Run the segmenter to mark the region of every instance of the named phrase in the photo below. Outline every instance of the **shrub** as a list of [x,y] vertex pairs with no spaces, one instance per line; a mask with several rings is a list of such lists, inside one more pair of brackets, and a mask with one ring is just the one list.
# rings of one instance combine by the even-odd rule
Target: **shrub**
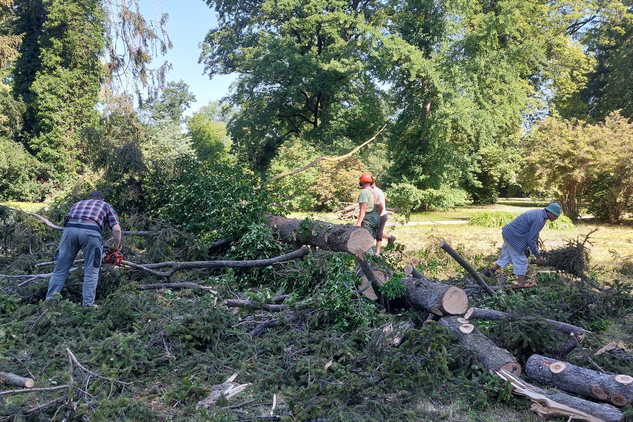
[[517,214],[511,212],[505,211],[487,211],[474,214],[470,219],[469,224],[472,225],[491,228],[496,228],[503,227],[517,217]]

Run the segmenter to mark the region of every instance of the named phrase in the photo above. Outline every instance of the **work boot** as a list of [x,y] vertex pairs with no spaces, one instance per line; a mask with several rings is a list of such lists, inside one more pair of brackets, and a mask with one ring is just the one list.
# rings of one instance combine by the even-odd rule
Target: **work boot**
[[396,240],[396,237],[392,235],[390,235],[388,239],[388,245],[389,245],[393,244]]

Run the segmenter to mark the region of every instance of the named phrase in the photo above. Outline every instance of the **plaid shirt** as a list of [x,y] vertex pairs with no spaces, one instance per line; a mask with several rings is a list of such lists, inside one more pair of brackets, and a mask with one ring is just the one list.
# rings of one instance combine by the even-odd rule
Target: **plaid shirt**
[[88,218],[93,220],[99,224],[103,228],[106,222],[110,228],[120,223],[119,222],[115,212],[111,205],[104,201],[96,199],[86,199],[88,200],[83,200],[76,203],[72,206],[68,214],[69,218],[82,218],[80,219]]
[[537,244],[538,237],[546,222],[547,218],[547,212],[543,209],[537,209],[528,211],[520,215],[510,223],[503,227],[502,232],[503,239],[509,243],[513,248],[520,252],[524,251],[529,248],[537,259],[540,255]]

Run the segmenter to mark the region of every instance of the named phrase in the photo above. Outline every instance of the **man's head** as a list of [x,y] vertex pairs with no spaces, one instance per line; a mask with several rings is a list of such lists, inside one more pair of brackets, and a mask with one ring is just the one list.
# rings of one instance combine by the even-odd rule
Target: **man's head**
[[549,220],[552,221],[556,220],[560,215],[562,210],[561,206],[557,203],[556,202],[552,202],[546,207],[545,208]]
[[88,199],[93,199],[105,201],[105,196],[102,192],[98,191],[93,191],[88,194]]
[[361,175],[359,179],[359,184],[361,188],[365,188],[371,186],[371,184],[373,180],[371,173],[367,172],[362,174]]

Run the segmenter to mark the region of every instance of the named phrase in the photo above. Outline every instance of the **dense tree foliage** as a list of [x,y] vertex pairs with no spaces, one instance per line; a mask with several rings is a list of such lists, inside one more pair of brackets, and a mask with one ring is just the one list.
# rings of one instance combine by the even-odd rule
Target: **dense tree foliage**
[[554,195],[562,205],[566,215],[573,219],[578,219],[580,200],[587,198],[590,212],[598,217],[611,221],[616,221],[626,212],[633,210],[633,125],[616,112],[607,117],[606,122],[593,125],[580,121],[560,121],[551,117],[528,139],[527,148],[532,152],[526,159],[522,174],[523,186],[533,195],[547,198]]

